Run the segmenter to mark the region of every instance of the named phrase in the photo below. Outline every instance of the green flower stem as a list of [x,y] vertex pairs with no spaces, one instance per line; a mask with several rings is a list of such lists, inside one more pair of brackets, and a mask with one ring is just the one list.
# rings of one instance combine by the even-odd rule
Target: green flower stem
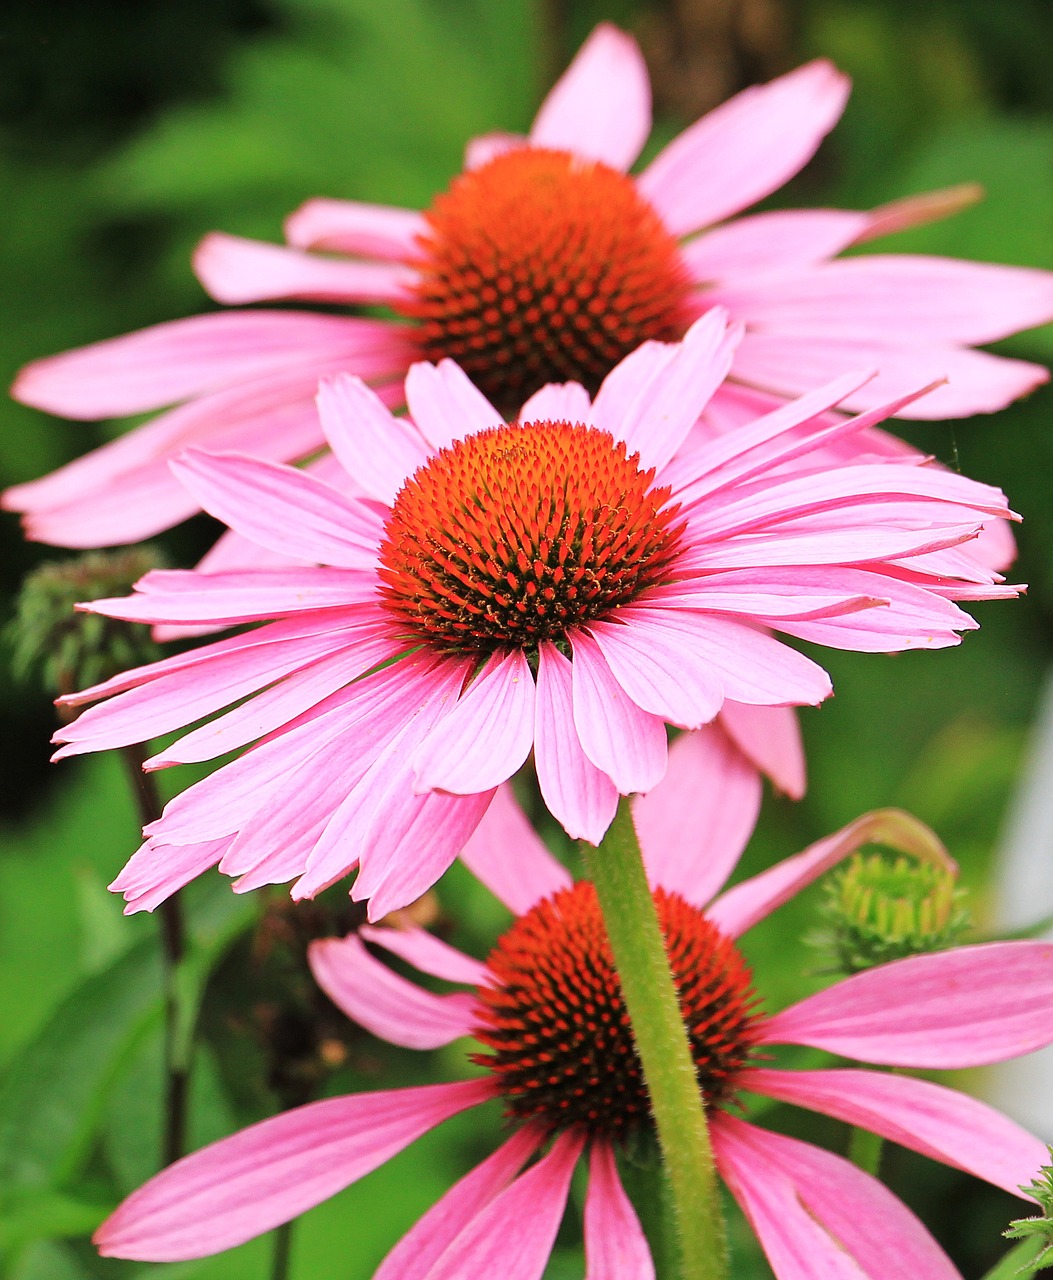
[[853,1128],[850,1133],[848,1154],[851,1161],[865,1172],[878,1177],[884,1142],[881,1136],[863,1128]]
[[684,1280],[724,1280],[728,1273],[726,1237],[711,1146],[701,1094],[656,913],[627,799],[622,798],[610,829],[598,848],[582,845],[604,918],[651,1104],[674,1205]]
[[[165,1040],[165,1119],[162,1158],[166,1167],[185,1154],[188,1110],[189,1064],[183,1043],[179,974],[186,952],[186,931],[181,901],[178,892],[163,901],[158,911],[164,966]],[[160,818],[163,806],[153,778],[141,768],[147,754],[141,745],[132,745],[121,750],[143,827]]]

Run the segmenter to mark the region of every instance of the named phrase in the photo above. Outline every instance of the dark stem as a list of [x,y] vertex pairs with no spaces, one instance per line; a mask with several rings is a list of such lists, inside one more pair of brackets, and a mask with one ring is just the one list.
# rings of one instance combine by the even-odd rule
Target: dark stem
[[287,1280],[291,1256],[292,1235],[294,1222],[290,1221],[279,1226],[274,1233],[274,1246],[272,1258],[271,1280]]
[[[177,973],[186,952],[186,930],[179,893],[174,893],[159,906],[158,915],[164,963],[165,1043],[165,1119],[162,1156],[164,1165],[171,1164],[186,1152],[189,1066],[179,1048],[179,1007]],[[121,753],[136,800],[142,827],[160,818],[163,806],[154,779],[141,769],[147,753],[141,744],[135,744],[122,749]]]

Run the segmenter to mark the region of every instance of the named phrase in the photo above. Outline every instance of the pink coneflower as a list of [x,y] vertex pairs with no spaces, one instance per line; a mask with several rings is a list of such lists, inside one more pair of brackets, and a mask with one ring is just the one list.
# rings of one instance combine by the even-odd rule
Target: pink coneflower
[[[1053,318],[1053,276],[1042,272],[920,256],[886,255],[834,260],[849,245],[950,210],[955,198],[925,197],[870,214],[826,209],[768,213],[727,221],[798,173],[839,117],[848,93],[848,80],[823,60],[740,94],[684,131],[635,178],[627,176],[650,131],[650,95],[645,67],[635,42],[609,25],[599,26],[545,101],[527,138],[491,135],[469,144],[466,169],[426,212],[313,199],[288,219],[286,248],[216,234],[205,238],[194,259],[199,277],[215,299],[229,305],[291,299],[348,306],[382,304],[394,314],[390,320],[300,311],[234,311],[180,320],[31,364],[15,383],[16,398],[75,419],[120,416],[176,405],[151,423],[46,477],[8,490],[5,505],[25,513],[28,536],[75,547],[140,540],[193,514],[195,499],[172,479],[166,463],[190,445],[291,462],[309,457],[323,444],[312,401],[318,379],[349,370],[372,384],[388,405],[401,401],[404,374],[413,360],[455,358],[507,417],[546,382],[577,381],[594,393],[611,368],[646,339],[675,340],[704,312],[719,303],[747,327],[732,368],[736,384],[714,401],[714,415],[757,417],[783,398],[865,365],[881,369],[877,380],[850,393],[847,407],[865,411],[945,376],[949,384],[922,402],[900,406],[907,415],[951,417],[998,409],[1046,379],[1044,368],[971,349]],[[245,547],[226,551],[228,568]]]
[[[153,756],[148,768],[212,759],[258,740],[257,746],[174,799],[116,883],[135,907],[148,907],[216,861],[246,889],[299,876],[294,894],[311,896],[357,866],[354,896],[370,899],[374,918],[406,904],[436,881],[479,821],[496,787],[533,755],[542,796],[570,835],[599,843],[620,795],[651,790],[666,769],[666,723],[693,729],[714,719],[727,699],[752,708],[820,703],[831,691],[828,675],[770,631],[844,648],[881,652],[955,644],[974,621],[952,602],[1015,593],[960,551],[986,520],[1008,514],[1001,492],[937,468],[879,461],[833,469],[805,464],[833,439],[846,438],[892,413],[901,401],[852,419],[830,419],[829,410],[866,376],[840,380],[700,449],[679,449],[726,372],[738,338],[715,308],[678,344],[647,343],[608,375],[594,401],[576,384],[544,388],[508,425],[453,362],[413,367],[405,387],[413,422],[394,418],[364,383],[347,375],[323,385],[318,402],[329,445],[369,496],[350,499],[300,470],[233,455],[187,454],[175,467],[201,504],[253,543],[322,562],[319,567],[223,574],[160,572],[146,575],[134,596],[85,605],[98,613],[158,624],[267,625],[124,674],[68,699],[71,704],[109,698],[59,731],[60,757],[154,738],[236,705]],[[727,727],[741,741],[749,710],[733,715]]]
[[[398,975],[371,955],[358,935],[313,943],[310,964],[324,989],[354,1020],[393,1043],[424,1050],[472,1035],[482,1076],[459,1082],[333,1098],[269,1119],[176,1163],[137,1191],[100,1227],[95,1240],[105,1255],[152,1261],[186,1259],[228,1249],[303,1212],[374,1169],[434,1125],[467,1108],[499,1099],[506,1136],[494,1154],[460,1180],[401,1240],[376,1272],[376,1280],[436,1280],[500,1273],[524,1280],[540,1277],[549,1258],[579,1157],[589,1162],[584,1224],[587,1278],[633,1280],[655,1275],[648,1247],[615,1163],[621,1144],[649,1131],[648,1102],[593,885],[569,880],[503,789],[475,837],[470,861],[516,917],[483,964],[418,929],[367,928],[361,937],[426,973],[469,989],[439,996]],[[857,1276],[880,1280],[950,1280],[958,1273],[913,1214],[877,1180],[828,1150],[761,1129],[750,1121],[746,1093],[784,1100],[864,1128],[1017,1193],[1046,1159],[1044,1144],[981,1102],[928,1081],[852,1067],[797,1071],[753,1064],[772,1044],[808,1045],[874,1064],[926,1069],[977,1066],[1029,1052],[1053,1039],[1053,945],[1027,942],[979,945],[894,962],[852,977],[771,1016],[761,1010],[738,937],[859,845],[874,840],[929,858],[942,852],[932,833],[902,812],[872,813],[788,860],[714,897],[734,866],[749,830],[723,822],[738,797],[716,811],[695,799],[694,779],[721,747],[709,730],[680,738],[671,750],[670,774],[651,796],[634,801],[634,813],[702,1090],[708,1103],[717,1168],[750,1221],[779,1280]]]

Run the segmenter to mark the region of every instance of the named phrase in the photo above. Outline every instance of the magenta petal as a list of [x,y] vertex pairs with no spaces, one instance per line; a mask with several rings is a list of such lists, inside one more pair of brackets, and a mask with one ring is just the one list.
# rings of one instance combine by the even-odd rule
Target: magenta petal
[[418,1137],[450,1117],[493,1096],[493,1086],[487,1079],[327,1099],[273,1117],[178,1161],[133,1193],[99,1228],[94,1241],[103,1255],[147,1261],[171,1261],[207,1256],[238,1245],[304,1212],[384,1163]]
[[471,1034],[477,1023],[475,998],[467,993],[437,995],[400,976],[370,955],[360,939],[353,934],[343,938],[327,938],[312,942],[308,949],[308,958],[314,978],[329,997],[347,1016],[373,1034],[391,1043],[414,1049],[434,1049]]
[[921,859],[937,862],[951,869],[957,868],[933,832],[918,820],[900,810],[886,809],[865,814],[832,835],[728,890],[709,906],[706,914],[733,938],[739,936],[857,849],[868,843],[883,844]]
[[516,916],[524,915],[541,899],[571,886],[571,875],[546,848],[517,802],[509,785],[499,787],[484,817],[461,851],[460,858],[478,879]]
[[682,734],[670,747],[666,774],[654,790],[633,800],[633,817],[651,884],[677,893],[702,908],[730,876],[752,832],[760,808],[761,786],[757,773],[719,728],[707,727],[696,732]]
[[562,384],[547,384],[529,398],[523,405],[518,416],[518,421],[525,423],[536,421],[564,421],[591,424],[591,402],[585,389],[578,383],[570,382]]
[[793,708],[752,706],[726,699],[717,722],[755,767],[767,776],[776,788],[794,800],[800,800],[806,791],[806,765],[797,714]]
[[647,139],[651,125],[651,97],[646,65],[634,39],[604,22],[595,28],[543,103],[531,129],[530,141],[534,146],[566,151],[625,171],[633,164]]
[[349,255],[402,261],[413,256],[416,249],[416,239],[426,228],[425,218],[418,211],[353,201],[316,198],[308,201],[285,220],[284,229],[287,243],[297,249],[326,251]]
[[612,1148],[606,1140],[599,1138],[593,1141],[590,1153],[589,1179],[584,1212],[584,1229],[586,1264],[585,1280],[654,1280],[655,1270],[647,1241],[635,1212],[620,1181]]
[[529,140],[523,135],[500,131],[493,131],[468,140],[465,148],[464,163],[465,171],[478,168],[505,152],[527,146]]
[[370,496],[390,506],[405,482],[427,458],[427,450],[419,436],[404,419],[395,418],[376,394],[359,378],[349,374],[340,374],[321,381],[317,399],[319,415],[326,438],[343,468]]
[[955,1068],[985,1065],[1027,1053],[1053,1042],[1053,944],[1037,942],[1012,942],[967,946],[940,953],[912,957],[857,974],[780,1012],[761,1026],[762,1042],[804,1044],[877,1064],[923,1068]]
[[423,972],[448,981],[477,986],[489,981],[489,972],[483,963],[469,956],[423,929],[415,926],[402,927],[401,922],[399,927],[362,925],[358,932],[363,940],[382,947]]
[[712,1131],[717,1166],[752,1225],[779,1280],[962,1280],[955,1269],[917,1218],[882,1184],[842,1158],[798,1140],[760,1130],[723,1112],[714,1117]]
[[833,257],[854,242],[871,225],[871,214],[831,209],[802,209],[765,212],[734,220],[705,233],[682,247],[683,258],[697,281],[732,280],[744,274],[782,268],[807,266]]
[[151,911],[175,892],[220,861],[230,843],[229,836],[203,842],[177,846],[150,839],[131,857],[117,877],[108,887],[111,891],[121,893],[127,903],[125,915],[144,910]]
[[518,1130],[486,1160],[461,1179],[423,1216],[386,1257],[374,1275],[373,1280],[427,1280],[432,1267],[452,1242],[489,1203],[507,1187],[526,1161],[542,1145],[543,1137],[538,1131],[526,1127]]
[[568,1196],[570,1180],[585,1139],[579,1134],[567,1131],[557,1138],[550,1152],[481,1209],[460,1234],[455,1237],[428,1274],[428,1280],[473,1280],[477,1277],[500,1276],[502,1280],[540,1280],[549,1259]]
[[446,448],[465,437],[501,424],[502,418],[454,361],[445,358],[436,365],[422,362],[411,365],[405,381],[405,395],[413,421],[427,442],[435,450]]
[[965,1170],[1015,1195],[1021,1195],[1020,1187],[1031,1182],[1047,1159],[1047,1149],[1041,1141],[992,1108],[963,1093],[927,1081],[886,1073],[858,1070],[788,1071],[762,1069],[745,1071],[740,1078],[741,1088],[817,1111],[871,1131],[932,1158]]

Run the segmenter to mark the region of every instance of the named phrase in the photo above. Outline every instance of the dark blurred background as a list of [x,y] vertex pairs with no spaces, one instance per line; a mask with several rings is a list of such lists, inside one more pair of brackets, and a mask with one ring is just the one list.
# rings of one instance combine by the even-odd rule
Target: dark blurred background
[[[465,139],[492,128],[521,130],[593,24],[604,17],[635,32],[652,67],[658,144],[732,92],[821,54],[834,59],[856,83],[846,115],[813,163],[770,204],[868,205],[958,182],[980,181],[987,199],[945,223],[901,235],[889,247],[1053,268],[1053,5],[1038,0],[500,0],[92,0],[8,1],[0,25],[1,375],[9,380],[27,359],[209,307],[187,264],[194,242],[210,228],[278,240],[282,217],[311,194],[424,206],[458,169]],[[156,1162],[158,1021],[152,1005],[153,922],[123,919],[104,887],[135,844],[135,809],[112,759],[47,766],[53,711],[42,691],[1,674],[3,810],[0,826],[0,1069],[9,1068],[0,1101],[0,1165],[14,1197],[0,1219],[0,1275],[27,1280],[139,1275],[159,1269],[99,1262],[81,1237],[106,1207],[150,1172]],[[905,435],[953,467],[1004,487],[1025,519],[1014,577],[1031,585],[1025,601],[978,606],[982,629],[954,650],[889,658],[824,654],[839,695],[821,711],[805,713],[812,791],[801,806],[770,799],[747,868],[790,852],[868,808],[901,803],[934,825],[962,863],[981,924],[994,919],[994,856],[1051,651],[1053,520],[1050,499],[1053,393],[1048,388],[994,418],[902,428]],[[203,1016],[207,1042],[197,1069],[195,1140],[202,1141],[275,1108],[285,1097],[273,1071],[275,1010],[296,1006],[300,1039],[337,1069],[324,1089],[374,1087],[379,1079],[421,1080],[458,1072],[458,1054],[411,1055],[337,1032],[319,1049],[315,1007],[294,961],[301,934],[272,906],[275,952],[236,939],[261,908],[207,885],[193,898],[199,937],[220,955]],[[297,1232],[292,1274],[298,1280],[369,1276],[386,1248],[490,1140],[465,1120],[451,1125],[311,1216]],[[892,1183],[932,1226],[970,1278],[994,1263],[1014,1201],[896,1150],[886,1162]],[[109,425],[66,423],[10,403],[0,411],[0,483],[36,477],[110,436]],[[798,940],[810,925],[808,897],[752,942],[761,987],[774,1006],[814,982],[815,959]],[[0,518],[5,623],[22,575],[55,551],[23,543],[14,516]],[[457,940],[485,948],[501,916],[465,879],[457,882]],[[168,1268],[167,1276],[264,1278],[271,1246],[263,1241],[213,1262]],[[159,540],[172,563],[190,563],[213,537],[205,517]],[[1051,326],[1000,345],[1022,358],[1053,360]],[[550,1275],[582,1274],[573,1221]],[[737,1276],[767,1274],[740,1225]],[[776,1109],[771,1122],[803,1132],[801,1117]],[[845,1135],[831,1123],[824,1138],[837,1148]]]

